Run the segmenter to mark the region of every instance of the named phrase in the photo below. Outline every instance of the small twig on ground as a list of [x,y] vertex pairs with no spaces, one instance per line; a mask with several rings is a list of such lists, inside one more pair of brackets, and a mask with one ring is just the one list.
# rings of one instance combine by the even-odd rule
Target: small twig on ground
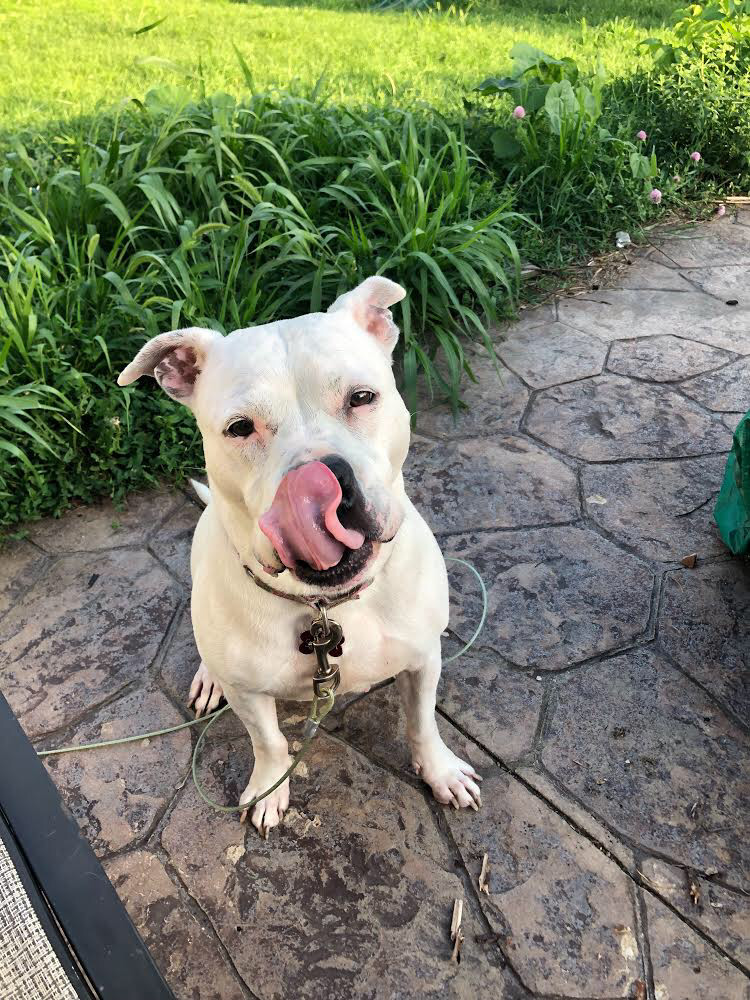
[[455,898],[453,908],[450,937],[453,943],[453,947],[451,957],[452,962],[460,963],[460,953],[464,938],[461,928],[463,905],[463,900]]
[[488,853],[485,852],[482,859],[482,863],[478,881],[478,887],[479,891],[489,895],[489,888],[488,884],[489,872],[489,862]]
[[701,899],[701,895],[700,888],[695,878],[691,876],[688,876],[688,892],[693,906],[699,906]]

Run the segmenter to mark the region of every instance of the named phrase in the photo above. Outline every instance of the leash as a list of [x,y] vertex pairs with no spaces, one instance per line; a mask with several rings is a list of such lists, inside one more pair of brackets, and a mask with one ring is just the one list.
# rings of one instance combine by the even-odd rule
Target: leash
[[[316,652],[317,668],[313,678],[313,699],[304,725],[301,745],[288,768],[274,784],[248,802],[228,806],[215,802],[205,791],[198,776],[198,760],[203,743],[211,726],[231,708],[227,704],[209,715],[174,726],[136,735],[36,752],[38,757],[44,757],[126,744],[171,734],[200,724],[204,724],[193,751],[191,763],[192,778],[199,796],[216,811],[228,813],[248,811],[277,788],[295,771],[307,752],[322,722],[333,708],[340,677],[338,665],[330,665],[328,655],[340,656],[344,638],[341,626],[327,616],[327,611],[349,600],[357,599],[360,593],[371,581],[329,601],[320,600],[313,604],[298,596],[276,591],[257,578],[248,567],[244,567],[249,577],[262,589],[300,603],[309,604],[318,612],[308,631],[301,633],[299,650],[304,653]],[[449,663],[463,655],[474,645],[486,622],[488,607],[487,589],[482,576],[472,564],[457,557],[445,557],[447,561],[462,565],[471,571],[479,583],[483,605],[479,624],[470,639],[455,653],[444,659],[442,663]]]

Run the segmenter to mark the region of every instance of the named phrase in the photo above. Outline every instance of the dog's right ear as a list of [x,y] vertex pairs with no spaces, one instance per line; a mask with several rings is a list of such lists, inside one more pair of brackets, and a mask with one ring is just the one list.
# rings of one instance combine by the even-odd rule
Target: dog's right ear
[[188,405],[207,355],[221,337],[216,331],[202,328],[188,328],[158,335],[144,345],[130,364],[122,371],[117,380],[119,385],[124,386],[133,382],[143,375],[151,375],[169,396]]

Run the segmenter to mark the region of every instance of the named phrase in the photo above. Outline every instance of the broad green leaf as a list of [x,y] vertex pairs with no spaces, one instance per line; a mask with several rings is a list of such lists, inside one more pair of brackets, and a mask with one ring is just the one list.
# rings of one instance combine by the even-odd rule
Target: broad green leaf
[[578,115],[578,102],[572,86],[567,79],[553,84],[549,87],[545,101],[545,110],[550,123],[550,127],[554,134],[559,135],[563,124],[566,120],[576,119]]

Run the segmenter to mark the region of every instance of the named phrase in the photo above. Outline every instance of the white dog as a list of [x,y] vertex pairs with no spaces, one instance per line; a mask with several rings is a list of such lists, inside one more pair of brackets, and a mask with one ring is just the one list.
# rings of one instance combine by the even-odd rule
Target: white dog
[[[441,668],[441,635],[448,622],[448,589],[445,565],[435,538],[406,495],[401,471],[409,446],[409,414],[396,389],[390,359],[399,334],[388,308],[406,295],[402,287],[382,277],[370,277],[323,312],[237,331],[225,337],[209,329],[191,328],[162,334],[149,341],[119,376],[120,386],[151,374],[167,394],[192,409],[202,434],[210,491],[203,489],[208,504],[196,528],[192,549],[192,620],[201,662],[190,696],[215,705],[222,692],[251,735],[255,764],[241,801],[249,801],[278,780],[290,763],[287,742],[278,727],[275,698],[310,700],[316,660],[298,650],[301,633],[310,626],[312,602],[353,596],[334,611],[346,637],[340,664],[341,692],[361,692],[395,674],[405,709],[413,765],[441,803],[477,808],[480,803],[479,775],[443,744],[435,719],[436,690]],[[251,821],[264,835],[281,821],[289,802],[289,780],[253,807]]]

